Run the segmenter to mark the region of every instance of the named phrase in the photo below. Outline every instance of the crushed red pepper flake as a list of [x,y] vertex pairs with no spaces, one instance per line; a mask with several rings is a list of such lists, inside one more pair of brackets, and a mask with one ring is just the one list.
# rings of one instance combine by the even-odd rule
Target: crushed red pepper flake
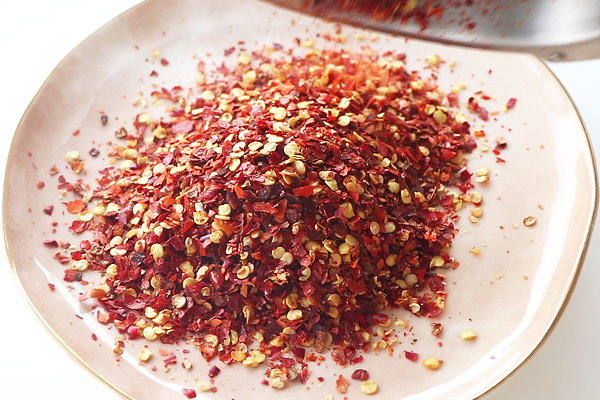
[[[438,317],[445,306],[445,276],[436,270],[459,266],[448,254],[455,232],[456,206],[447,188],[454,187],[464,193],[473,187],[464,155],[477,147],[467,122],[457,122],[437,86],[435,74],[426,79],[404,69],[405,54],[386,53],[387,62],[378,62],[377,57],[343,51],[311,49],[306,55],[280,59],[256,51],[240,59],[235,67],[220,66],[214,79],[198,82],[198,97],[190,99],[182,87],[158,90],[151,95],[173,102],[170,119],[156,120],[146,112],[136,116],[132,129],[118,128],[116,138],[129,141],[126,149],[116,144],[106,152],[123,166],[102,169],[95,188],[59,177],[59,189],[78,195],[92,189],[93,219],[73,221],[69,228],[73,233],[94,232],[92,246],[82,245],[77,257],[88,262],[90,270],[105,272],[100,299],[106,313],[97,312],[98,322],[113,325],[128,338],[144,337],[170,344],[189,337],[207,361],[217,358],[225,364],[240,362],[255,367],[269,354],[270,370],[282,371],[277,380],[306,382],[311,374],[306,364],[324,359],[318,353],[328,352],[339,365],[360,363],[368,346],[366,335],[371,326],[391,322],[385,312],[399,307],[423,317]],[[86,211],[88,203],[78,199],[65,203],[70,214]],[[82,270],[65,269],[65,282],[82,281]],[[487,112],[471,97],[468,107],[483,119]],[[142,330],[135,323],[146,316],[153,322]],[[365,370],[356,370],[353,379],[369,379]],[[62,264],[72,259],[58,252],[55,256]],[[405,351],[405,358],[415,362],[419,355]],[[208,373],[214,377],[221,370],[213,365]],[[253,69],[254,61],[264,66]]]
[[416,362],[418,359],[418,353],[413,352],[409,351],[404,351],[405,358],[413,362]]
[[188,399],[192,399],[197,397],[197,394],[195,390],[193,389],[188,388],[184,388],[183,387],[182,392]]
[[86,204],[83,200],[79,199],[75,199],[66,203],[67,207],[67,210],[69,213],[76,214],[82,211],[86,208]]
[[349,386],[349,382],[347,378],[340,374],[336,381],[336,389],[339,393],[343,393],[342,394],[347,392]]
[[364,369],[357,369],[352,373],[351,378],[356,380],[365,381],[369,380],[369,372]]

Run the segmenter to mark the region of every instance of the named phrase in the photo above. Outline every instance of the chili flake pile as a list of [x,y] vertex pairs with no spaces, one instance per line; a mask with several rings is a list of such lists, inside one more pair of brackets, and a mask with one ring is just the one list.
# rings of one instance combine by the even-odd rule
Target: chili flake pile
[[[79,215],[69,228],[76,233],[91,231],[95,239],[82,241],[64,280],[78,280],[86,269],[104,272],[102,284],[86,293],[101,302],[104,309],[97,313],[100,323],[113,324],[124,335],[169,343],[191,338],[207,361],[217,357],[225,364],[239,362],[252,368],[268,360],[271,387],[283,387],[288,379],[308,380],[307,363],[327,351],[339,365],[359,362],[370,341],[373,326],[390,327],[389,310],[403,308],[422,317],[437,317],[443,309],[446,294],[443,269],[458,265],[447,253],[454,235],[458,195],[447,190],[452,186],[465,193],[472,186],[464,155],[476,147],[467,122],[449,112],[447,96],[436,86],[435,76],[425,79],[404,67],[405,54],[386,53],[381,56],[330,50],[308,50],[305,55],[273,58],[272,52],[241,54],[235,68],[219,67],[214,76],[201,73],[195,97],[181,88],[158,90],[153,96],[172,103],[169,119],[155,120],[148,112],[137,115],[131,130],[119,129],[120,144],[110,150],[117,163],[102,170],[92,195],[66,203],[71,213]],[[80,160],[71,153],[72,165]]]

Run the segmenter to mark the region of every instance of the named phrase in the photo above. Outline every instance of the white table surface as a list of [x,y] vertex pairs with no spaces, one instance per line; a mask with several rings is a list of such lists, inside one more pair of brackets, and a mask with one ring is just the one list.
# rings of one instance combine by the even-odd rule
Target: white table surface
[[[140,1],[138,0],[24,0],[12,1],[4,0],[0,4],[0,164],[4,168],[11,139],[21,116],[43,82],[65,55],[90,34],[114,17]],[[522,399],[535,400],[598,398],[600,394],[600,318],[597,314],[600,252],[600,234],[596,233],[593,238],[575,290],[561,318],[545,342],[524,365],[498,388],[485,396],[484,400]],[[7,399],[117,400],[119,395],[76,363],[48,333],[29,308],[18,290],[6,259],[3,253],[0,262],[0,397]],[[568,90],[582,114],[595,148],[600,148],[600,60],[550,65]]]

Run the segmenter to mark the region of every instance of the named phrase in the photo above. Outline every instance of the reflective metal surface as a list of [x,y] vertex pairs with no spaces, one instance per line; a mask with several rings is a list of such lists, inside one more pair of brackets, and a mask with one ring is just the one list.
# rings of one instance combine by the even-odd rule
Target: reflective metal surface
[[600,57],[600,1],[596,0],[387,0],[266,0],[280,6],[319,17],[389,33],[427,40],[472,47],[530,52],[548,60],[557,61],[592,59]]

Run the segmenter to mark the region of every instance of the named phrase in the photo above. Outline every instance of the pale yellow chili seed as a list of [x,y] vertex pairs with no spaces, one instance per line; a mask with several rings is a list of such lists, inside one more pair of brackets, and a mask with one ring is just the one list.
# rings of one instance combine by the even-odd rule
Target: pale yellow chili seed
[[182,282],[182,286],[185,288],[196,284],[196,279],[192,278],[187,278]]
[[185,307],[187,300],[185,296],[178,294],[177,294],[173,296],[171,300],[174,307],[178,309]]
[[376,382],[372,381],[366,381],[361,384],[361,391],[365,394],[370,395],[375,394],[378,390],[378,386]]
[[111,264],[107,267],[106,272],[107,276],[111,277],[112,278],[116,276],[118,272],[118,268],[116,264]]
[[401,201],[405,204],[411,204],[412,202],[412,198],[409,190],[407,189],[403,189],[400,191],[401,197]]
[[288,311],[287,316],[288,320],[291,321],[295,321],[303,318],[303,314],[302,310],[295,309],[293,310]]
[[529,227],[535,225],[536,221],[536,218],[532,216],[529,216],[525,218],[524,217],[523,222],[524,226]]
[[476,332],[475,332],[471,330],[466,330],[461,332],[460,337],[463,340],[471,340],[476,338],[477,336]]
[[433,113],[433,117],[435,121],[439,124],[443,124],[446,123],[447,119],[447,114],[442,111],[438,109]]
[[473,204],[477,205],[481,204],[482,200],[482,196],[481,193],[477,192],[472,192],[470,195],[470,200]]
[[431,357],[427,357],[429,358],[424,359],[422,363],[423,366],[431,370],[436,370],[440,367],[441,363],[437,358]]
[[153,352],[150,350],[146,348],[141,348],[139,351],[138,356],[139,360],[144,362],[149,360],[152,356]]
[[150,341],[156,340],[158,336],[157,335],[153,327],[149,326],[149,327],[144,328],[143,333],[144,338]]
[[344,242],[345,243],[340,244],[338,248],[338,250],[339,254],[345,255],[350,253],[351,251],[351,247],[348,243]]
[[398,182],[394,181],[390,181],[387,185],[388,189],[390,192],[395,194],[400,192],[400,186]]
[[251,62],[251,58],[249,55],[244,53],[245,54],[240,54],[238,57],[238,63],[244,65],[249,65]]
[[439,64],[441,60],[439,55],[435,54],[431,54],[427,56],[426,56],[425,60],[428,64],[433,65],[435,66]]
[[351,122],[351,117],[347,115],[343,115],[338,118],[337,123],[339,126],[344,127],[348,126]]
[[165,252],[163,246],[159,243],[153,243],[150,249],[150,252],[154,259],[159,259],[164,257],[165,256]]
[[283,121],[287,116],[287,111],[285,108],[281,107],[275,107],[271,109],[271,113],[273,114],[273,118],[278,121]]
[[80,155],[78,151],[71,151],[67,152],[65,157],[67,162],[70,164],[73,164],[80,160],[79,159]]
[[198,382],[198,386],[200,390],[200,391],[207,392],[211,391],[212,389],[212,385],[210,382],[206,382],[201,380],[199,381]]
[[250,274],[250,268],[246,265],[244,265],[240,267],[236,273],[238,279],[243,279],[247,278]]
[[294,257],[292,253],[286,251],[282,256],[280,260],[282,260],[280,261],[286,265],[289,265],[293,263],[294,259]]
[[475,207],[471,212],[471,215],[474,217],[479,218],[483,216],[483,209],[479,207]]
[[376,222],[371,222],[369,226],[369,228],[372,234],[374,235],[378,235],[380,232],[380,225]]
[[147,318],[152,319],[156,318],[158,315],[158,311],[152,307],[148,306],[144,308],[144,314]]
[[478,177],[480,177],[487,176],[489,173],[489,168],[486,166],[481,166],[477,168],[475,172]]
[[84,222],[88,222],[92,220],[94,216],[94,213],[88,210],[83,211],[78,213],[78,218],[79,220]]
[[77,260],[79,261],[75,261],[72,265],[72,269],[82,272],[87,270],[89,266],[89,262],[86,260]]

